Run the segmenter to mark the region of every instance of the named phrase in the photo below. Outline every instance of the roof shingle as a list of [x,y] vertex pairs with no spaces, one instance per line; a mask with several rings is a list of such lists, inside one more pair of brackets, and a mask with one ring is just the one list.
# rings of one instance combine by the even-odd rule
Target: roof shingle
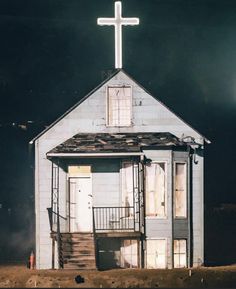
[[171,133],[161,133],[145,132],[143,133],[94,133],[96,134],[88,133],[80,133],[75,135],[71,138],[56,147],[47,153],[97,153],[101,152],[105,153],[120,152],[141,152],[142,147],[165,146],[183,146],[187,144],[182,141]]

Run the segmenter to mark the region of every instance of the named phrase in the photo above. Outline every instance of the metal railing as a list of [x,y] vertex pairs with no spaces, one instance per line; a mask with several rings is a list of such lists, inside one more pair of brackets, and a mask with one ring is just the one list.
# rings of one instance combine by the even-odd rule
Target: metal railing
[[[65,220],[66,222],[66,218],[65,218],[59,214],[59,210],[57,210],[58,212],[53,211],[53,209],[51,208],[47,208],[48,211],[49,221],[51,233],[53,232],[56,233],[56,236],[52,237],[54,238],[53,240],[54,242],[57,241],[58,259],[59,268],[63,268],[64,266],[63,256],[62,251],[62,244],[60,226],[60,219]],[[54,268],[54,263],[53,266]],[[53,254],[54,256],[54,253]]]
[[95,233],[97,231],[135,231],[135,222],[134,207],[128,206],[126,207],[93,207],[93,219]]

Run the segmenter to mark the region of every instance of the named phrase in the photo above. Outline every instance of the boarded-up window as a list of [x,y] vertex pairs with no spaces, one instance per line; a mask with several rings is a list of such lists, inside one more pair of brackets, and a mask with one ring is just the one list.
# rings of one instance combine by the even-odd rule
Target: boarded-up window
[[186,262],[187,258],[186,249],[186,240],[184,239],[177,239],[179,240],[174,240],[174,267],[177,268],[181,268],[186,267]]
[[154,216],[159,217],[161,218],[166,216],[166,165],[163,161],[163,163],[151,163],[150,165],[146,166],[146,216]]
[[90,176],[91,172],[91,166],[89,165],[85,165],[79,166],[75,165],[72,165],[68,166],[68,173],[70,177],[83,176]]
[[131,87],[129,86],[123,86],[121,87],[108,87],[108,99],[107,103],[108,105],[107,114],[108,112],[107,120],[107,124],[111,126],[130,126],[131,124],[131,110],[132,104],[131,91]]
[[175,217],[186,218],[187,216],[187,180],[186,163],[175,163],[175,189],[174,202],[175,206],[174,207]]
[[166,240],[164,239],[147,239],[147,244],[146,242],[147,247],[146,254],[146,260],[147,268],[149,269],[162,268],[166,268]]
[[137,268],[138,266],[138,244],[137,240],[124,240],[121,249],[121,267],[126,268]]

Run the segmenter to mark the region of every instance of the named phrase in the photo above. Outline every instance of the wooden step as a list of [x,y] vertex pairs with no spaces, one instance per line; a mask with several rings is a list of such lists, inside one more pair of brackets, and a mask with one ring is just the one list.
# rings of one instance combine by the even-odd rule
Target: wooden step
[[75,254],[86,255],[93,254],[94,252],[94,248],[69,248],[71,249],[67,248],[63,248],[63,253],[66,254]]
[[84,242],[79,241],[75,242],[70,242],[69,240],[69,242],[65,240],[62,240],[62,243],[65,248],[67,247],[68,248],[84,248],[88,247],[86,248],[92,247],[94,246],[94,242],[93,240]]
[[76,259],[66,259],[65,261],[64,259],[64,264],[77,265],[91,267],[95,266],[95,260],[93,259],[84,259],[80,260]]
[[89,233],[61,233],[62,247],[62,253],[64,265],[64,269],[84,269],[89,270],[96,269],[94,239],[93,234]]
[[82,260],[75,259],[72,259],[68,260],[64,260],[64,265],[69,265],[69,263],[72,267],[72,265],[77,266],[84,267],[82,268],[87,268],[96,267],[95,262],[93,259],[89,260],[86,259]]
[[71,270],[75,269],[78,270],[76,269],[85,270],[95,270],[97,269],[96,266],[89,266],[91,267],[87,266],[85,268],[85,266],[78,264],[64,264],[64,269],[73,269]]
[[63,259],[69,261],[73,262],[80,261],[78,262],[85,260],[92,260],[93,262],[94,258],[94,255],[78,255],[74,256],[76,255],[71,256],[71,255],[66,257]]

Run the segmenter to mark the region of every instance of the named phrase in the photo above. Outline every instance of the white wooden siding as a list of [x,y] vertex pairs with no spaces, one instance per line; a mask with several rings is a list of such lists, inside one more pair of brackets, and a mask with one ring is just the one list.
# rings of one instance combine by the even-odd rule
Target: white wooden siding
[[[87,133],[95,133],[102,132],[106,133],[127,132],[169,132],[180,138],[182,135],[195,137],[198,142],[203,142],[202,138],[199,134],[146,92],[129,78],[129,77],[121,71],[92,94],[78,106],[36,140],[35,147],[35,196],[36,228],[36,262],[37,268],[44,269],[51,267],[51,246],[50,231],[46,206],[50,208],[51,184],[51,162],[46,159],[46,153],[53,148],[63,142],[80,132]],[[133,106],[132,125],[129,127],[118,128],[106,126],[106,85],[132,85],[133,89]],[[202,174],[203,164],[203,159],[199,157],[199,164],[194,167],[193,172],[194,181],[193,200],[196,205],[199,201],[199,206],[195,207],[193,213],[194,231],[194,260],[203,257],[203,251],[202,238],[203,232],[202,210],[203,194],[203,178]],[[167,221],[167,230],[171,228],[170,218],[168,217]],[[61,191],[61,202],[65,202],[65,196],[63,196]],[[170,203],[168,206],[168,216],[170,215]],[[151,232],[150,226],[152,226],[152,221],[147,230]],[[103,184],[100,184],[100,190],[102,191]],[[63,177],[59,180],[63,183]],[[99,178],[98,174],[94,179]]]

